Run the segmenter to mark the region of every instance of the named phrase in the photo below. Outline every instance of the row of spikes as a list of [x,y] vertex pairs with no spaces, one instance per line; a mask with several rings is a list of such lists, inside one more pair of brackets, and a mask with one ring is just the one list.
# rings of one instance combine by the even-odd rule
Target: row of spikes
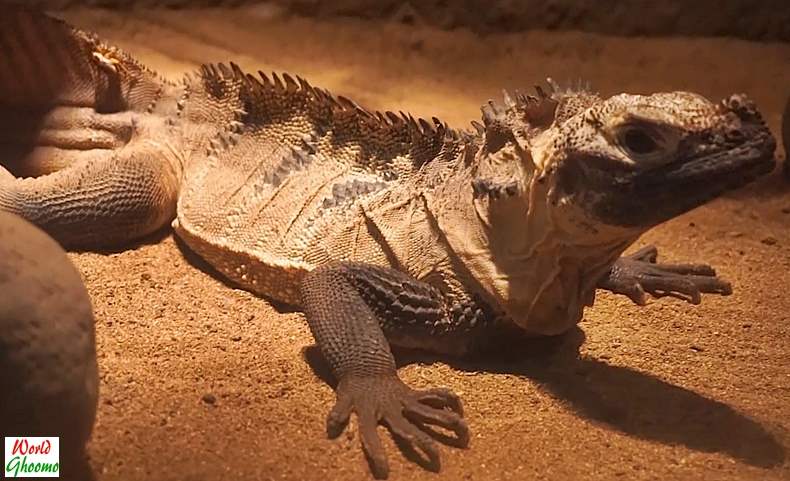
[[580,81],[576,89],[572,88],[564,90],[551,78],[546,78],[547,90],[541,85],[534,85],[535,95],[522,93],[517,90],[512,94],[506,90],[502,90],[503,104],[490,100],[481,107],[483,125],[476,121],[470,123],[480,137],[486,133],[487,128],[492,128],[498,123],[505,123],[507,119],[507,114],[514,110],[524,116],[524,120],[536,127],[547,126],[551,121],[560,96],[567,92],[586,90],[590,87],[583,85]]
[[[215,137],[210,140],[206,153],[208,157],[216,159],[216,156],[222,152],[227,151],[230,147],[234,146],[240,141],[242,136],[243,124],[237,121],[231,121],[229,129],[218,133]],[[314,144],[315,139],[308,135],[303,137],[300,141],[299,148],[290,146],[291,153],[299,158],[306,156],[313,156],[316,152],[316,148]]]
[[303,92],[316,101],[329,106],[335,111],[348,112],[353,112],[359,116],[361,120],[366,122],[373,127],[386,128],[397,128],[405,126],[414,134],[425,137],[437,138],[446,141],[455,141],[468,137],[467,133],[452,129],[444,122],[435,117],[431,117],[431,122],[421,118],[415,118],[411,115],[403,112],[396,113],[389,111],[384,112],[378,111],[371,112],[360,106],[355,102],[343,96],[334,96],[329,91],[313,86],[300,76],[293,77],[286,73],[282,73],[282,79],[275,73],[271,73],[271,79],[260,70],[257,77],[251,74],[244,73],[237,64],[233,63],[226,65],[221,63],[204,65],[201,69],[204,75],[230,79],[240,79],[251,89],[264,89],[284,94],[292,94]]

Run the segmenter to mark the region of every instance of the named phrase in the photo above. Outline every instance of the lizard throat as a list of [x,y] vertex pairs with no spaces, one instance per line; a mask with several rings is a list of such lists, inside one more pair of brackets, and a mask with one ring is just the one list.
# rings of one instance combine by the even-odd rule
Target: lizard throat
[[[592,304],[597,284],[624,250],[636,240],[641,231],[608,228],[590,232],[587,226],[574,221],[574,211],[569,206],[555,205],[551,200],[551,176],[539,182],[536,175],[525,195],[529,200],[514,201],[511,213],[498,212],[490,218],[511,219],[505,226],[495,221],[490,224],[480,223],[472,236],[469,230],[458,232],[450,226],[456,223],[448,220],[444,229],[449,242],[470,271],[488,299],[512,321],[531,335],[555,335],[566,331],[581,320],[584,307]],[[521,217],[520,223],[512,220]],[[524,205],[527,201],[526,218]]]

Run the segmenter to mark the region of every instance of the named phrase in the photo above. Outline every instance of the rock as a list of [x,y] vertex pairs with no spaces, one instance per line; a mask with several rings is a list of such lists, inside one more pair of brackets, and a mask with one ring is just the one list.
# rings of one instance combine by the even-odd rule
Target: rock
[[762,239],[761,238],[761,242],[766,245],[774,245],[778,242],[776,238],[772,236],[768,236]]
[[0,387],[0,433],[24,436],[60,436],[61,476],[68,476],[85,466],[84,446],[92,431],[98,401],[98,373],[95,344],[94,320],[90,300],[79,273],[58,244],[38,228],[16,216],[0,211]]

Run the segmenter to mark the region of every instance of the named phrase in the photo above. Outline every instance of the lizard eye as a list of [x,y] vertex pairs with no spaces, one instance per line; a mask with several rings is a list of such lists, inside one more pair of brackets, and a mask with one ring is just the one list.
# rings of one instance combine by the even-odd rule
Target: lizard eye
[[658,143],[647,133],[643,129],[632,127],[626,130],[622,135],[621,140],[623,146],[631,152],[638,155],[643,155],[652,153],[659,148]]

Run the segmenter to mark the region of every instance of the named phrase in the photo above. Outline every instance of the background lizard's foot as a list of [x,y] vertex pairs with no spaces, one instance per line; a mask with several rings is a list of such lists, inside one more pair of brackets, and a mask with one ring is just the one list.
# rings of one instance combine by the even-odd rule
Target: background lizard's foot
[[701,293],[712,293],[726,295],[732,294],[731,284],[717,277],[714,269],[708,265],[702,264],[657,264],[657,249],[653,246],[647,246],[629,256],[623,256],[615,262],[607,277],[601,283],[599,287],[618,294],[627,295],[635,304],[642,305],[646,303],[645,293],[658,297],[670,296],[695,304],[701,303]]
[[446,389],[413,390],[393,375],[363,377],[345,377],[337,387],[337,401],[327,418],[327,432],[330,437],[335,437],[342,433],[348,423],[351,412],[357,412],[361,442],[372,472],[375,478],[384,479],[388,476],[389,470],[386,454],[377,433],[378,423],[385,424],[407,455],[430,471],[440,471],[439,453],[433,438],[421,429],[426,424],[438,426],[454,433],[456,438],[441,436],[444,441],[460,447],[467,447],[469,439],[468,427],[463,419],[462,403],[456,394]]

